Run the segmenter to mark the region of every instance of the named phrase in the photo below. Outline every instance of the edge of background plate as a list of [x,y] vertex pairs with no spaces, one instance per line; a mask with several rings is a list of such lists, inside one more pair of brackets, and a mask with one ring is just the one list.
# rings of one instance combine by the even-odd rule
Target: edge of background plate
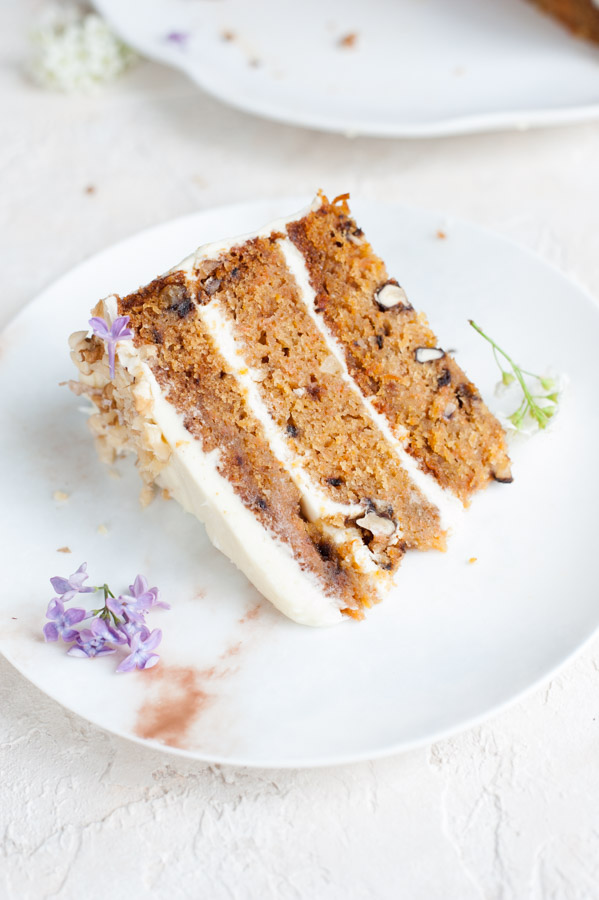
[[316,114],[295,114],[292,106],[265,101],[259,95],[245,94],[242,99],[217,78],[211,78],[208,70],[199,71],[185,64],[185,59],[175,55],[167,49],[139,39],[116,22],[101,0],[94,0],[94,4],[116,33],[120,35],[142,55],[183,72],[188,78],[209,94],[239,111],[252,114],[280,123],[353,137],[406,138],[431,138],[492,131],[515,130],[579,123],[599,119],[599,103],[548,109],[507,110],[493,113],[481,113],[422,122],[390,122],[382,120],[377,123],[365,122],[358,119],[349,121]]

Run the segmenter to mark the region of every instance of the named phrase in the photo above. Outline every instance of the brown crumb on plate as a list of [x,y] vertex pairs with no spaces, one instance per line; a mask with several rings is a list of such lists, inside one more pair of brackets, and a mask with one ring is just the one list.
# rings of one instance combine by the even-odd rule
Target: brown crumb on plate
[[469,557],[468,563],[471,564],[475,563],[477,561],[477,557],[471,557],[470,559]]
[[223,30],[221,33],[221,39],[225,42],[230,42],[234,41],[236,36],[234,32],[230,30]]
[[356,46],[358,35],[356,32],[351,32],[340,38],[337,43],[339,47],[344,48],[352,48]]
[[53,494],[53,499],[60,502],[63,502],[69,499],[69,494],[61,490],[56,490]]
[[95,186],[90,184],[86,186],[84,190],[85,194],[89,195],[93,195],[96,191],[96,187]]
[[440,229],[438,229],[436,233],[436,237],[440,240],[444,240],[447,239],[447,234],[444,230]]
[[68,546],[63,546],[65,547],[58,548],[56,552],[67,553],[71,554],[70,553],[72,552]]

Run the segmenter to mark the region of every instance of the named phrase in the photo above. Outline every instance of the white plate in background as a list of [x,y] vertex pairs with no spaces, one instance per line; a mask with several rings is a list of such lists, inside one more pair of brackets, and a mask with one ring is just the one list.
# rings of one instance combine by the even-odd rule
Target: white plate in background
[[[477,722],[549,677],[593,634],[599,624],[596,590],[596,512],[599,507],[599,473],[592,454],[599,441],[599,420],[596,415],[596,349],[599,344],[599,309],[579,288],[530,253],[470,224],[444,221],[433,212],[357,201],[352,204],[356,217],[416,306],[425,310],[445,346],[456,348],[457,358],[491,403],[497,374],[489,347],[466,323],[471,316],[530,369],[541,372],[548,364],[569,376],[570,387],[552,428],[513,448],[513,485],[494,485],[475,498],[446,554],[412,552],[403,560],[395,590],[360,623],[349,621],[331,629],[310,629],[288,621],[260,597],[242,575],[206,539],[203,526],[172,501],[157,500],[143,511],[138,504],[140,481],[130,461],[119,463],[117,479],[98,460],[77,398],[58,384],[75,375],[66,344],[69,332],[85,327],[92,304],[112,291],[126,293],[165,270],[200,243],[251,230],[302,206],[306,197],[206,210],[153,228],[109,248],[68,273],[25,308],[0,337],[0,414],[2,590],[0,594],[0,650],[27,678],[64,706],[113,733],[200,759],[258,766],[313,766],[376,757],[426,743]],[[154,613],[152,623],[165,631],[160,665],[150,671],[116,676],[114,657],[83,661],[65,656],[63,644],[44,644],[41,633],[53,574],[69,575],[85,559],[93,582],[124,590],[138,571],[159,587],[173,609]],[[69,495],[56,501],[55,490]]]
[[[295,4],[272,0],[143,0],[94,0],[98,9],[126,41],[145,55],[181,69],[209,93],[238,108],[283,122],[347,134],[398,137],[433,136],[586,120],[599,116],[599,48],[570,35],[564,28],[524,0],[307,0]],[[353,36],[353,47],[339,43]]]

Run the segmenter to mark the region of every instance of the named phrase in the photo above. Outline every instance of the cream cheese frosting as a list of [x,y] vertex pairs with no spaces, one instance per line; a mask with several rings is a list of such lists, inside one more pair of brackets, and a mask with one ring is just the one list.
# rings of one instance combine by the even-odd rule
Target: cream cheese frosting
[[[336,601],[325,595],[317,579],[301,568],[289,547],[266,530],[244,505],[229,483],[218,471],[218,451],[204,453],[184,425],[183,418],[164,396],[150,368],[131,342],[119,342],[116,350],[117,360],[135,381],[137,386],[144,386],[151,401],[144,416],[159,429],[171,452],[169,458],[154,481],[164,488],[189,512],[202,521],[213,544],[236,564],[262,594],[288,617],[301,624],[319,626],[335,624],[343,619]],[[110,323],[119,315],[115,296],[103,301],[104,318]]]

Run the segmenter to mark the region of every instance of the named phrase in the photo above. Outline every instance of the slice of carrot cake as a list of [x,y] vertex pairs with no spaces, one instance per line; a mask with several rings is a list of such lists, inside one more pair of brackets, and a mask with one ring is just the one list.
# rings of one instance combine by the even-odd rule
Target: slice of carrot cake
[[444,550],[451,512],[491,481],[512,481],[503,430],[452,357],[441,349],[423,314],[415,311],[397,280],[391,278],[349,213],[346,195],[330,202],[321,193],[307,210],[250,235],[204,246],[166,274],[127,297],[111,296],[99,302],[90,321],[94,333],[79,332],[71,337],[72,357],[80,372],[73,389],[88,396],[94,407],[89,422],[104,460],[133,451],[148,494],[158,485],[204,522],[210,538],[284,614],[303,624],[322,625],[340,621],[344,614],[361,618],[364,610],[383,596],[406,550]]

